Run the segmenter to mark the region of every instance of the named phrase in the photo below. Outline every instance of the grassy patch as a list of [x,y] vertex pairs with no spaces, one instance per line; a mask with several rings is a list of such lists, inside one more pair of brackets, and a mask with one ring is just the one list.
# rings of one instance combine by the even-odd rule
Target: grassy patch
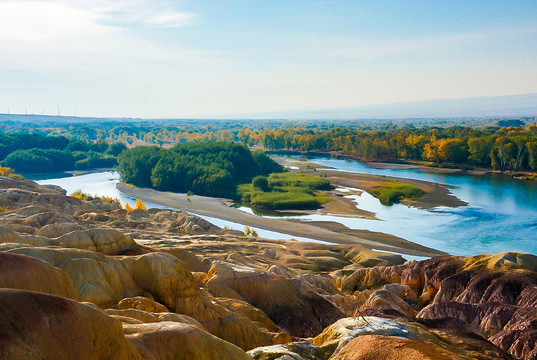
[[398,182],[393,182],[383,181],[378,188],[374,189],[371,194],[379,199],[382,204],[387,205],[391,205],[398,202],[403,199],[414,199],[418,198],[424,194],[424,191],[420,188],[411,184]]
[[267,178],[268,182],[268,187],[264,188],[250,184],[241,184],[238,188],[238,194],[241,199],[242,203],[247,204],[254,208],[272,210],[292,210],[313,209],[318,207],[330,200],[328,197],[315,194],[315,191],[333,189],[329,181],[325,179],[311,175],[291,173],[279,173],[277,174],[272,174]]

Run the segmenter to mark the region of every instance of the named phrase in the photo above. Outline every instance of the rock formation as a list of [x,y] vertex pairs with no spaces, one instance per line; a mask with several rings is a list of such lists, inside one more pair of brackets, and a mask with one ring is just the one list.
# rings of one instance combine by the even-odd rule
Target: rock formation
[[537,257],[528,254],[508,253],[467,257],[446,256],[422,261],[406,262],[398,255],[375,252],[358,245],[335,245],[247,238],[235,231],[221,229],[195,216],[179,211],[157,209],[126,211],[100,200],[85,201],[67,196],[62,189],[0,176],[0,206],[8,211],[0,213],[0,357],[15,359],[68,358],[85,359],[257,359],[261,360],[400,359],[537,359]]

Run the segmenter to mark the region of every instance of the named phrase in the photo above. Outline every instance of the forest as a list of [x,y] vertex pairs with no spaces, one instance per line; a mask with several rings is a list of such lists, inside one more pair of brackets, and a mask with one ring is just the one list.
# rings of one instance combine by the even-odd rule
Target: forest
[[473,168],[489,168],[505,171],[537,171],[537,125],[531,125],[527,128],[520,126],[494,127],[479,129],[457,126],[445,128],[402,128],[368,131],[339,128],[318,132],[314,132],[307,129],[282,129],[262,132],[262,144],[265,149],[280,150],[291,150],[305,152],[334,152],[367,161],[394,161],[403,160],[426,161],[436,165],[445,166],[452,165]]
[[200,142],[179,144],[169,149],[165,149],[154,146],[140,146],[123,151],[118,157],[119,171],[124,182],[142,187],[150,187],[161,191],[192,192],[199,195],[235,197],[238,184],[242,182],[250,182],[255,176],[284,171],[282,167],[271,159],[262,151],[251,151],[242,145],[230,142]]
[[127,147],[122,143],[108,143],[103,140],[92,142],[76,139],[69,139],[63,136],[46,136],[34,134],[12,134],[8,135],[0,135],[0,165],[12,168],[21,173],[33,173],[75,170],[82,170],[101,167],[114,167],[117,163],[116,156]]
[[[247,147],[278,151],[319,152],[348,156],[365,161],[416,161],[431,165],[516,171],[537,171],[537,118],[501,118],[361,120],[288,121],[282,120],[184,120],[90,119],[86,122],[74,117],[72,123],[53,117],[45,117],[34,121],[8,120],[0,120],[0,132],[14,138],[25,136],[14,132],[37,133],[13,146],[8,142],[0,141],[0,160],[16,149],[42,149],[23,152],[13,155],[14,159],[30,168],[38,164],[52,169],[75,168],[86,168],[115,161],[110,156],[115,156],[108,149],[102,152],[107,143],[125,143],[128,147],[145,146],[171,147],[177,144],[207,142],[236,142]],[[55,150],[69,150],[71,154],[60,153]],[[52,140],[45,141],[43,135],[48,135]]]

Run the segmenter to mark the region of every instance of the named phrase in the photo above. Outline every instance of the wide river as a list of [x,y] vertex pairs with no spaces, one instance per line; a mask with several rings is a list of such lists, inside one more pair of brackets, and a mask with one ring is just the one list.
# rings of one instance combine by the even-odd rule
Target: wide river
[[[318,157],[307,160],[344,171],[423,180],[452,186],[451,193],[470,204],[464,207],[454,208],[442,207],[426,210],[409,207],[399,204],[388,206],[381,205],[379,201],[365,192],[360,196],[354,196],[359,208],[374,212],[381,221],[352,218],[317,215],[302,216],[304,220],[337,221],[353,229],[364,229],[392,234],[409,240],[453,254],[466,256],[481,253],[495,253],[505,251],[517,251],[537,254],[537,182],[517,180],[502,176],[476,176],[465,174],[449,174],[427,171],[404,169],[375,169],[355,161]],[[42,184],[55,184],[65,188],[69,194],[79,189],[86,193],[118,197],[123,203],[127,201],[132,204],[132,200],[118,192],[114,185],[120,180],[116,172],[101,172],[73,177],[58,177],[58,173],[38,182]],[[203,217],[219,226],[228,226],[242,231],[243,226],[218,219]],[[260,230],[260,236],[271,238],[291,238],[281,234]],[[147,204],[151,207],[162,207],[152,204]]]

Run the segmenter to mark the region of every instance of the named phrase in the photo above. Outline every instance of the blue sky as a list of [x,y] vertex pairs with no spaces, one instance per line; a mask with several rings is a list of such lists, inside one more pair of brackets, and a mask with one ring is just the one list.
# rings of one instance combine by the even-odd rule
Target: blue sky
[[94,0],[0,1],[0,112],[57,114],[57,105],[65,115],[112,116],[155,117],[182,117],[340,107],[447,98],[537,93],[537,1],[527,1],[233,1]]

